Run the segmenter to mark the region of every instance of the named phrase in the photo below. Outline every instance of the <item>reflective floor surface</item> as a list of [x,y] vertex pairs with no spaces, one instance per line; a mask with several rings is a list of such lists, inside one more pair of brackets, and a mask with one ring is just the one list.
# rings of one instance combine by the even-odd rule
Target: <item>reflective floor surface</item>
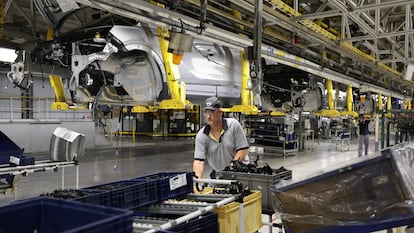
[[[153,139],[147,138],[137,138],[134,144],[130,138],[122,138],[117,142],[113,142],[113,148],[109,147],[86,151],[84,156],[79,159],[79,188],[85,187],[161,172],[169,172],[192,171],[194,144],[194,138]],[[269,164],[274,170],[282,166],[293,171],[293,180],[301,180],[316,172],[338,168],[354,161],[357,157],[357,139],[352,139],[348,151],[348,147],[337,148],[327,140],[318,140],[306,142],[304,151],[299,152],[295,155],[283,156],[279,154],[263,153],[260,147],[251,146],[250,156],[252,160],[258,155],[262,157],[263,162]],[[27,176],[18,176],[14,192],[0,195],[0,204],[6,204],[16,199],[23,199],[38,196],[43,193],[51,192],[62,187],[62,172],[64,172],[64,188],[75,188],[76,182],[76,167],[68,167],[63,170],[31,173]],[[374,140],[371,138],[368,157],[374,155]],[[38,160],[48,159],[48,153],[32,155]],[[208,164],[204,172],[205,177],[210,173],[211,169]],[[260,232],[270,232],[265,226]]]

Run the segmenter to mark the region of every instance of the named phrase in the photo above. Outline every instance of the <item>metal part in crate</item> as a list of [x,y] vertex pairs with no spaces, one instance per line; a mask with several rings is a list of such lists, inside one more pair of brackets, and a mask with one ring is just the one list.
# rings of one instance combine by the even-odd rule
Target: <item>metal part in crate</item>
[[394,156],[388,152],[380,156],[366,158],[362,157],[355,163],[336,170],[317,174],[313,177],[297,183],[275,185],[273,191],[274,203],[278,213],[280,213],[286,232],[368,232],[391,228],[403,223],[414,222],[412,198],[407,188],[412,186],[412,182],[406,186],[405,174],[410,174],[407,180],[412,180],[413,169],[403,170],[396,163],[402,156]]
[[[132,221],[133,212],[127,210],[115,209],[108,207],[93,205],[59,199],[40,197],[16,202],[6,205],[0,207],[0,217],[2,220],[2,224],[0,224],[0,232],[17,233],[42,232],[48,233],[57,232],[78,232],[99,233],[103,232],[120,233],[132,233],[132,229],[133,219]],[[17,220],[25,221],[23,223],[18,223]]]
[[274,212],[271,195],[270,187],[277,183],[282,179],[287,180],[292,178],[292,170],[284,169],[280,169],[284,171],[275,170],[277,169],[273,169],[273,175],[260,174],[229,171],[216,171],[217,176],[221,179],[236,180],[240,181],[245,187],[248,186],[252,190],[257,190],[262,192],[262,208],[264,212]]

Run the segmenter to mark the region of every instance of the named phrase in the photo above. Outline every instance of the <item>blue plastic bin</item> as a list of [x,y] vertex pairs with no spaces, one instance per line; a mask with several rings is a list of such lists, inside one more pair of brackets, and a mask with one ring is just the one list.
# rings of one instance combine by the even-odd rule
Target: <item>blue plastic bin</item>
[[154,203],[158,201],[157,186],[157,182],[154,180],[146,180],[134,181],[128,180],[130,181],[122,181],[109,183],[90,187],[84,188],[86,190],[101,190],[108,191],[111,199],[110,206],[120,208],[127,208],[127,209],[140,207],[146,205]]
[[83,192],[87,195],[81,197],[70,199],[71,200],[78,201],[84,203],[93,204],[98,205],[111,206],[111,195],[109,191],[99,190],[91,190],[81,189],[79,190]]
[[0,132],[0,164],[9,164],[10,157],[11,155],[15,156],[19,156],[23,155],[23,151],[25,151],[22,149],[17,145],[8,137],[1,131]]
[[40,195],[40,196],[57,198],[62,199],[77,201],[85,203],[98,205],[111,206],[111,198],[110,193],[109,191],[99,190],[74,189],[57,189],[50,193],[45,193]]
[[31,233],[35,232],[44,233],[56,233],[60,232],[69,233],[79,232],[88,233],[133,233],[132,224],[133,212],[127,210],[117,209],[101,206],[85,204],[77,202],[59,199],[44,197],[40,197],[27,200],[20,201],[0,207],[0,217],[1,221],[0,228],[0,232],[15,233]]
[[150,181],[148,180],[156,181],[157,183],[158,197],[159,201],[167,200],[167,199],[179,196],[185,194],[193,192],[193,173],[189,172],[165,172],[163,173],[158,173],[146,176],[134,178],[133,181],[139,180],[143,180]]
[[31,156],[17,155],[11,155],[9,161],[10,159],[10,165],[13,166],[19,166],[34,165],[35,163],[35,158]]

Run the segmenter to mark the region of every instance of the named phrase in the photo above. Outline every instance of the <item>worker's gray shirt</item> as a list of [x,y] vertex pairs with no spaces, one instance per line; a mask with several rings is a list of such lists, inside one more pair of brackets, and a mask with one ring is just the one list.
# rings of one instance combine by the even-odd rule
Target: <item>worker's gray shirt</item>
[[207,160],[210,166],[215,170],[223,170],[227,166],[229,166],[230,162],[233,160],[235,155],[238,150],[246,149],[250,147],[249,146],[245,133],[240,123],[236,119],[230,118],[223,118],[223,128],[224,132],[221,136],[218,142],[209,137],[210,127],[211,126],[207,125],[200,129],[196,137],[195,144],[195,148],[194,159],[203,161]]

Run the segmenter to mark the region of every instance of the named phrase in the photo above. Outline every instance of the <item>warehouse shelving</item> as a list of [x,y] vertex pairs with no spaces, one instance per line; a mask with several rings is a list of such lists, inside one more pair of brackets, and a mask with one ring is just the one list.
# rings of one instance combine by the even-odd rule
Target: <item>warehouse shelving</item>
[[285,121],[285,117],[263,116],[256,116],[254,117],[249,117],[246,119],[246,123],[249,133],[249,137],[254,141],[254,145],[263,146],[265,153],[272,153],[281,154],[284,156],[293,154],[297,154],[298,150],[298,139],[297,134],[293,132],[293,130],[289,129],[289,125]]

